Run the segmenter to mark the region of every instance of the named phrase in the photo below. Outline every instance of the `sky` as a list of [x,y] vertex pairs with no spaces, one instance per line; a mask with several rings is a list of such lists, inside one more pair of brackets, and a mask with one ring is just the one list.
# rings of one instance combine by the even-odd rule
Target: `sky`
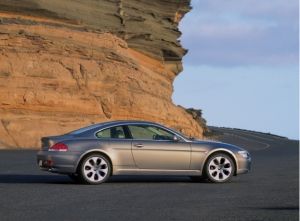
[[299,139],[299,11],[298,0],[274,0],[270,1],[252,0],[192,0],[192,11],[187,14],[180,23],[180,29],[182,33],[180,40],[184,48],[188,49],[188,53],[183,59],[184,71],[177,76],[174,83],[174,90],[173,99],[174,103],[187,107],[191,107],[203,110],[203,116],[207,121],[208,125],[238,128],[272,133],[294,139]]

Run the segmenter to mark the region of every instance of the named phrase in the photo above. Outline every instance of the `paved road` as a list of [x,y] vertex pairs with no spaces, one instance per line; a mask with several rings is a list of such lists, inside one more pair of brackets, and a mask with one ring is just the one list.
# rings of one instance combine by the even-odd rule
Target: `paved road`
[[110,182],[98,186],[76,185],[68,177],[61,175],[55,175],[40,171],[35,163],[35,151],[0,151],[0,220],[99,220],[103,221],[108,220],[198,220],[218,220],[280,221],[299,220],[299,169],[298,165],[299,155],[299,142],[285,139],[274,136],[257,133],[226,129],[220,129],[225,133],[221,140],[231,143],[238,144],[251,152],[253,159],[253,168],[252,173],[235,177],[231,183],[222,184],[194,183],[185,177],[164,177],[160,176],[142,177],[113,177]]

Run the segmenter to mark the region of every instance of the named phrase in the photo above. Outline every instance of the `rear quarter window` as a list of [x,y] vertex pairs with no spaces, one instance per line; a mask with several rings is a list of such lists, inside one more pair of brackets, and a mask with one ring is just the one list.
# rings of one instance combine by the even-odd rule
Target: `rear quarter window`
[[125,139],[126,137],[122,126],[116,126],[118,127],[113,127],[102,130],[96,133],[96,137],[99,138],[103,138],[104,140],[104,138],[121,139]]

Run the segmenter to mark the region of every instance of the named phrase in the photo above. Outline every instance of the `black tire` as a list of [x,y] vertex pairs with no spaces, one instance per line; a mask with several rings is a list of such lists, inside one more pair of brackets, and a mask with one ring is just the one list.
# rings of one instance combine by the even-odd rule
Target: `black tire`
[[190,179],[194,182],[205,182],[206,181],[205,177],[201,176],[190,176]]
[[112,168],[111,164],[108,158],[105,156],[101,154],[97,153],[93,153],[88,155],[81,161],[81,162],[78,169],[78,173],[81,183],[88,184],[94,184],[92,185],[100,184],[106,182],[109,178],[111,174]]
[[228,154],[222,153],[215,153],[208,158],[205,164],[205,175],[210,182],[217,183],[223,183],[227,182],[231,179],[235,172],[235,165],[232,159]]
[[72,174],[68,174],[69,178],[73,180],[74,182],[79,183],[81,182],[81,179],[79,175],[74,173]]

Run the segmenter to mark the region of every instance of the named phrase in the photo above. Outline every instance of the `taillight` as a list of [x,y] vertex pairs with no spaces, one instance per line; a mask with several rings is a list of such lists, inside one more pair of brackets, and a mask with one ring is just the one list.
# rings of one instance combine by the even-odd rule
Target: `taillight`
[[54,144],[51,148],[50,146],[49,151],[62,151],[63,152],[68,150],[68,146],[66,144],[62,143],[58,143]]

